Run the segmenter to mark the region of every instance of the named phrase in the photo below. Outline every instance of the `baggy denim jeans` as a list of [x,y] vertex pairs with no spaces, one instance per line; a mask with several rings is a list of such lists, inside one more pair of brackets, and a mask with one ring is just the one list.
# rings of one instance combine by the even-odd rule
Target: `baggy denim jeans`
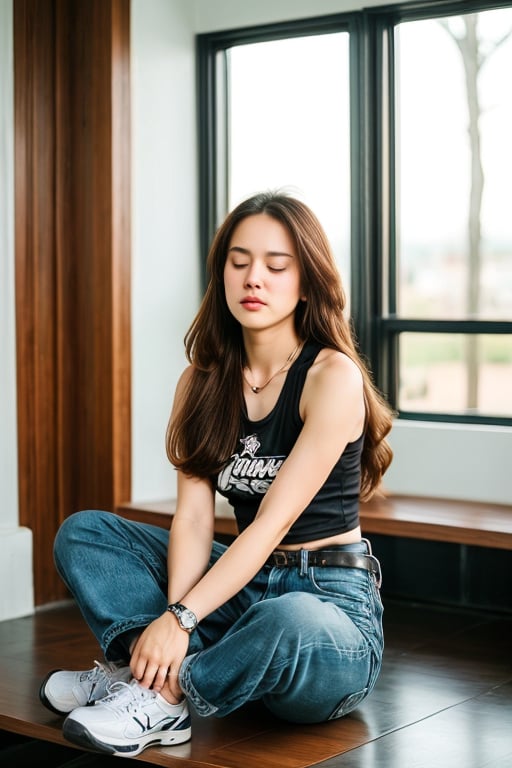
[[[277,567],[265,565],[239,593],[202,620],[190,637],[188,653],[178,675],[184,694],[200,716],[224,716],[250,701],[259,700],[278,717],[291,722],[312,723],[338,718],[353,710],[372,691],[381,667],[383,650],[382,603],[374,576],[366,570],[342,567]],[[56,568],[69,589],[108,660],[119,660],[123,653],[119,637],[124,633],[142,629],[167,609],[167,567],[168,531],[159,527],[127,520],[110,512],[91,510],[75,513],[64,521],[56,536],[54,551]],[[335,549],[367,553],[368,543],[364,540],[359,543],[344,545]],[[221,556],[226,546],[214,541],[210,561],[210,566]]]

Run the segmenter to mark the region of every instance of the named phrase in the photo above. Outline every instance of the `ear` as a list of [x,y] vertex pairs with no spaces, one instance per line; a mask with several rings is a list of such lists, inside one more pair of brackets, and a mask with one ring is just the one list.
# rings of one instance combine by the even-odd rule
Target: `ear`
[[307,297],[306,295],[302,295],[300,298],[301,301],[305,302],[307,301]]

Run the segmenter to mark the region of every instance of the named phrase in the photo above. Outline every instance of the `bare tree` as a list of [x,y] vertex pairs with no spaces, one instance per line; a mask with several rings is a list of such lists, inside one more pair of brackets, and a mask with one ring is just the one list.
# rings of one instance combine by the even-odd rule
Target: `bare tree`
[[[471,168],[468,221],[468,255],[467,310],[469,318],[478,317],[480,308],[481,241],[481,212],[485,181],[482,161],[480,121],[482,110],[478,85],[479,76],[483,66],[497,49],[511,36],[512,30],[507,31],[498,41],[485,41],[478,36],[478,13],[456,17],[462,21],[463,33],[458,35],[449,20],[441,19],[440,23],[456,44],[461,54],[464,69],[468,110],[468,129],[470,144]],[[477,336],[470,334],[467,339],[466,361],[467,365],[467,409],[476,409],[478,402],[478,353]]]

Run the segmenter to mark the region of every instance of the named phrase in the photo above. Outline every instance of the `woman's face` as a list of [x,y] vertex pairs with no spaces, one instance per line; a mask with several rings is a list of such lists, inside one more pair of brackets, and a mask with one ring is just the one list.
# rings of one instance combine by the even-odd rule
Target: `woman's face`
[[259,330],[293,322],[295,309],[301,297],[300,272],[297,254],[293,240],[288,230],[281,222],[266,214],[262,213],[249,216],[242,220],[234,229],[229,243],[227,257],[224,269],[224,282],[227,305],[232,314],[246,329]]

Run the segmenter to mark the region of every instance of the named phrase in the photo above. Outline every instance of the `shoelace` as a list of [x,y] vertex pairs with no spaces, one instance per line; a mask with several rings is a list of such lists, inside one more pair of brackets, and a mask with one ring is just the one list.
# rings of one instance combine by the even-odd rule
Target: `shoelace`
[[118,668],[114,662],[101,662],[94,659],[94,668],[84,673],[83,674],[80,679],[82,682],[87,681],[91,683],[91,687],[88,698],[89,703],[92,701],[93,695],[96,688],[102,677],[107,678],[106,689],[107,693],[111,684],[109,681]]
[[147,701],[155,698],[156,694],[153,690],[144,688],[138,684],[134,679],[130,684],[119,680],[107,686],[108,694],[106,697],[100,700],[101,704],[113,709],[121,711],[124,710],[128,711],[136,709],[142,705]]
[[96,682],[98,677],[105,676],[109,679],[115,671],[116,672],[118,668],[114,662],[100,662],[96,660],[94,662],[95,667],[93,669],[85,671],[81,676],[81,681],[85,681]]

